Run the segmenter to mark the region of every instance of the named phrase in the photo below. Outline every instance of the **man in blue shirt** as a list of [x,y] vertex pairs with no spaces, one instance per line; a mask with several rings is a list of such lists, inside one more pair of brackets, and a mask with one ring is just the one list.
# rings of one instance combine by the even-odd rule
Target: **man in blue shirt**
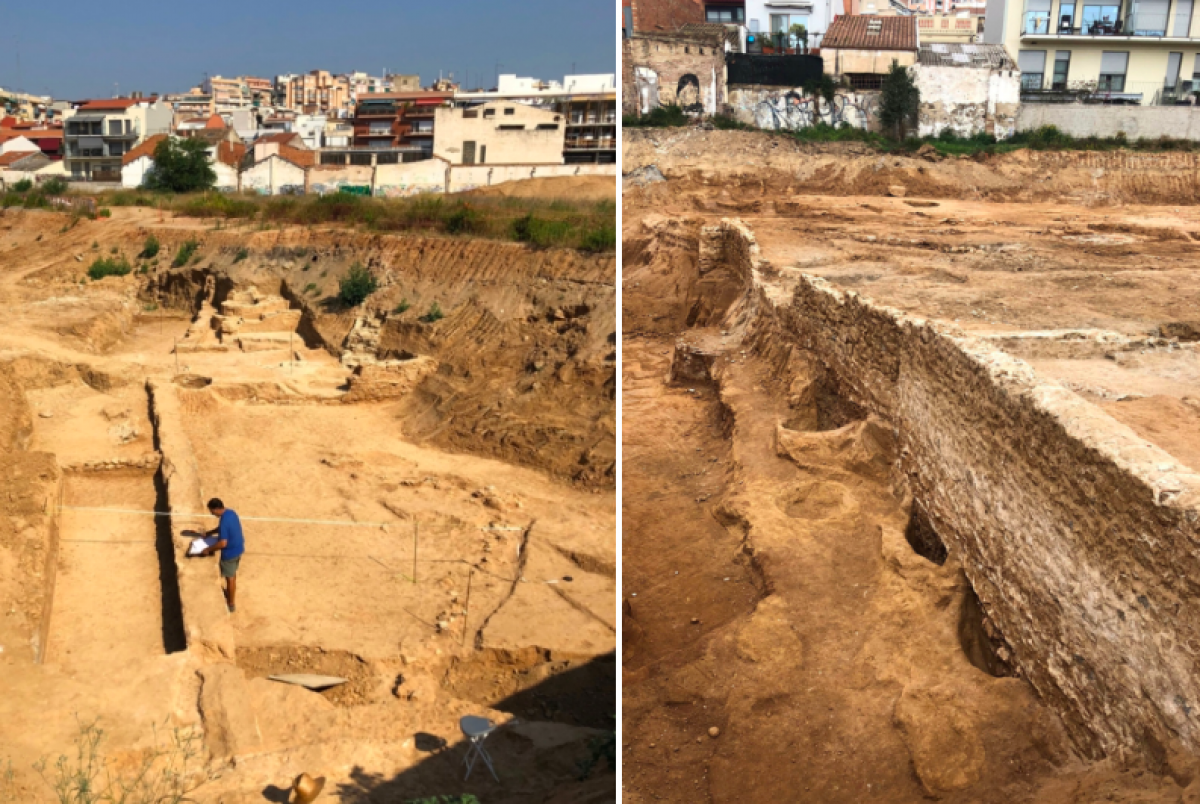
[[234,510],[226,509],[221,499],[214,498],[209,501],[207,506],[211,514],[219,518],[218,528],[206,532],[205,536],[218,535],[217,542],[199,554],[206,557],[221,549],[220,567],[221,575],[226,581],[225,595],[229,612],[235,613],[236,576],[241,557],[244,552],[244,539],[239,517]]

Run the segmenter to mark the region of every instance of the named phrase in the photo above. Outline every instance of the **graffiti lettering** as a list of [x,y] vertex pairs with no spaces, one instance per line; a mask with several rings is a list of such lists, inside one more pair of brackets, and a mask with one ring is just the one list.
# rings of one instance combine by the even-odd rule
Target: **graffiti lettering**
[[753,110],[754,124],[763,129],[795,131],[821,123],[836,127],[845,124],[867,131],[876,117],[878,101],[876,95],[846,94],[836,94],[831,103],[820,97],[805,96],[801,91],[789,90],[781,95],[759,101]]

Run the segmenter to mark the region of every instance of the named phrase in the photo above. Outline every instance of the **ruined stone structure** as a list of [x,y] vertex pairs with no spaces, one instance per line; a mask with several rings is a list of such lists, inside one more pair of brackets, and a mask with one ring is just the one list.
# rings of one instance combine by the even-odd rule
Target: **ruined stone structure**
[[672,33],[638,34],[624,41],[622,64],[623,95],[622,108],[625,114],[644,114],[661,105],[679,105],[688,113],[716,114],[726,102],[726,71],[724,38],[707,32]]

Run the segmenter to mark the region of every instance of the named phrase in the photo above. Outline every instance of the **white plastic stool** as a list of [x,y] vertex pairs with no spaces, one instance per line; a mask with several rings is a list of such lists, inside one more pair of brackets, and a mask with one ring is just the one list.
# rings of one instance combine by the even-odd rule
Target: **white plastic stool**
[[464,781],[468,778],[476,761],[481,758],[497,782],[499,780],[491,760],[484,747],[484,740],[498,727],[489,720],[475,716],[465,716],[460,719],[460,729],[469,742],[468,751],[464,759],[466,770]]

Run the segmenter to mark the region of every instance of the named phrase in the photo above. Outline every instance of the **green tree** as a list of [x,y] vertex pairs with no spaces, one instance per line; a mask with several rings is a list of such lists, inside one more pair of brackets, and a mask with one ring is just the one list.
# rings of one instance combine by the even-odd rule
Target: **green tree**
[[153,164],[146,177],[144,183],[148,189],[179,193],[202,191],[212,188],[216,181],[216,175],[208,160],[207,145],[202,139],[180,139],[169,137],[158,143],[154,151]]
[[807,53],[808,37],[808,33],[806,28],[803,24],[798,23],[791,25],[789,31],[790,37],[796,41],[796,46],[802,48],[802,53]]
[[802,86],[803,93],[813,98],[815,118],[819,120],[821,108],[820,101],[824,100],[827,106],[832,107],[835,97],[837,85],[832,76],[823,73],[819,78],[810,79],[804,82]]
[[920,94],[908,69],[899,65],[897,61],[893,61],[888,73],[883,80],[879,111],[879,118],[885,134],[897,140],[905,139],[909,130],[916,125],[920,102]]

